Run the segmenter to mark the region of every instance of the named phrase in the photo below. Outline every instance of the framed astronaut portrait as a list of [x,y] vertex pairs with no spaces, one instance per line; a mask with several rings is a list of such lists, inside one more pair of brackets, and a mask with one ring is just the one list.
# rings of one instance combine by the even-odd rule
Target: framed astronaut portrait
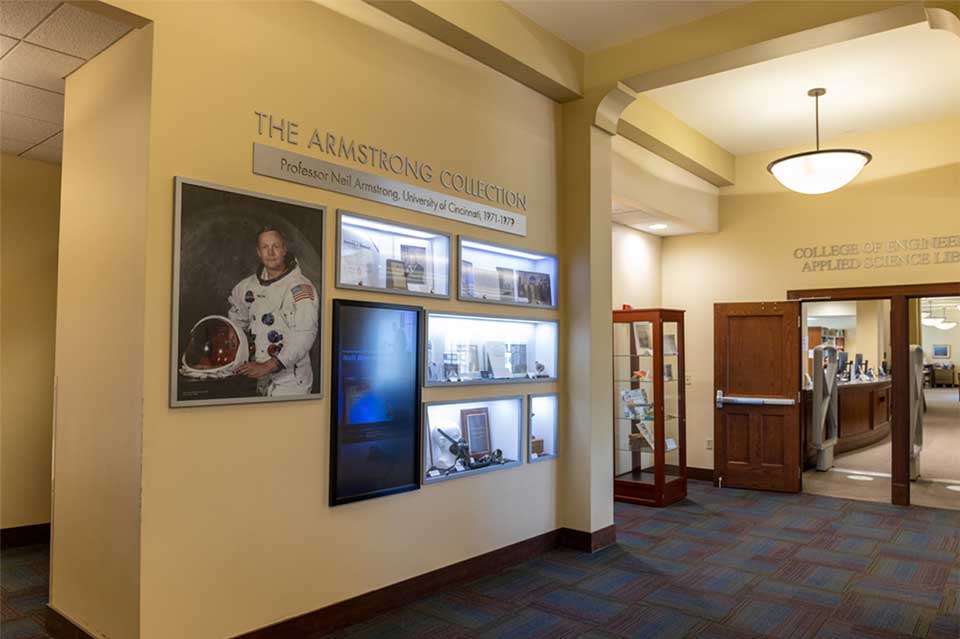
[[331,385],[330,506],[334,506],[418,489],[421,444],[420,381],[422,362],[423,312],[420,307],[338,299],[333,301],[332,331],[333,335]]
[[323,277],[324,207],[176,177],[175,182],[175,210],[170,405],[174,407],[314,399],[322,397],[320,356]]

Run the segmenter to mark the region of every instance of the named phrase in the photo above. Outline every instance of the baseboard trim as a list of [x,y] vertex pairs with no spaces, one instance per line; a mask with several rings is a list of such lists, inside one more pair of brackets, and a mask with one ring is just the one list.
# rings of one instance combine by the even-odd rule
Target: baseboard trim
[[95,639],[95,637],[84,630],[80,626],[48,604],[45,611],[44,620],[45,629],[48,634],[55,639]]
[[691,467],[687,466],[687,475],[688,479],[704,481],[714,482],[714,469]]
[[397,608],[451,585],[493,574],[511,566],[524,562],[559,546],[568,547],[586,552],[592,552],[615,542],[615,527],[612,525],[592,533],[561,528],[400,582],[236,637],[233,639],[301,639],[306,636],[317,637]]
[[584,552],[594,552],[615,543],[616,537],[615,525],[610,526],[600,529],[592,533],[566,528],[559,529],[559,545],[565,547]]
[[17,547],[40,544],[50,544],[50,523],[37,524],[0,529],[0,550]]

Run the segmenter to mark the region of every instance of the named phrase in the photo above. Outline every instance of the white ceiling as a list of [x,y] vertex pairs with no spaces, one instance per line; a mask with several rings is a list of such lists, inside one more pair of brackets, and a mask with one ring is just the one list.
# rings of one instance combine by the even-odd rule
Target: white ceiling
[[45,0],[17,1],[3,0],[0,4],[0,151],[46,162],[60,163],[62,154],[64,87],[64,78],[131,30],[129,26],[66,3]]
[[694,21],[739,5],[746,4],[745,0],[506,0],[505,2],[550,32],[584,52],[601,50],[676,26]]
[[917,24],[646,92],[647,96],[736,156],[798,145],[815,145],[814,100],[806,95],[809,88],[824,87],[828,93],[820,99],[821,140],[827,140],[838,135],[912,125],[920,122],[960,115],[960,38],[949,32],[931,29],[925,24]]

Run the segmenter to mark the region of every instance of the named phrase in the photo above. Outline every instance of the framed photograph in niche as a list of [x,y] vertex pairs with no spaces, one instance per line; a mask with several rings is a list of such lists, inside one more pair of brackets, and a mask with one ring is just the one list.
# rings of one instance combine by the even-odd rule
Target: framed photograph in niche
[[170,407],[312,399],[322,397],[320,354],[320,312],[323,281],[324,207],[177,177],[175,181],[175,210],[170,388]]
[[557,308],[557,260],[554,255],[534,252],[472,239],[460,236],[459,243],[460,285],[457,298],[467,301],[548,308]]
[[421,371],[422,309],[418,307],[347,300],[333,300],[333,355],[331,397],[330,491],[328,503],[332,506],[419,489]]
[[337,268],[336,287],[345,289],[366,290],[416,296],[450,299],[450,250],[451,238],[448,234],[371,217],[339,209],[337,230],[338,234],[336,264]]

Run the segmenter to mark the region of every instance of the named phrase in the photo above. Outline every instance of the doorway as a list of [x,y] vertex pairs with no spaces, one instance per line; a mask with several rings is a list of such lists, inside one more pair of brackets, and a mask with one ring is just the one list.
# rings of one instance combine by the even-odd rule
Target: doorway
[[926,297],[911,301],[911,341],[922,348],[923,376],[922,394],[924,402],[922,418],[922,451],[916,479],[913,483],[912,503],[931,507],[960,508],[960,372],[960,296],[947,297]]
[[[812,494],[889,503],[891,492],[892,460],[891,425],[892,386],[890,312],[890,299],[841,301],[805,301],[801,303],[802,333],[801,365],[805,368],[802,411],[803,419],[803,491]],[[819,371],[819,384],[813,384]]]
[[[882,403],[889,415],[889,502],[905,506],[911,504],[911,488],[919,461],[922,468],[922,434],[915,409],[923,403],[922,383],[915,383],[923,374],[922,362],[914,366],[911,345],[918,341],[916,329],[911,335],[911,309],[918,309],[923,298],[960,297],[960,281],[934,284],[788,291],[788,302],[727,303],[714,305],[716,404],[714,434],[716,442],[714,481],[723,486],[796,492],[802,489],[802,476],[795,482],[784,481],[795,469],[801,469],[802,432],[799,416],[802,399],[800,379],[804,369],[812,373],[798,346],[802,327],[800,302],[885,301],[889,321],[889,360],[883,360],[881,345],[877,361],[889,372],[889,394],[883,399],[871,398],[878,415],[883,413],[875,405]],[[751,346],[763,332],[738,330],[736,323],[754,321],[772,312],[778,319],[766,322],[782,332],[779,338],[768,336],[776,348],[769,348],[765,357]],[[946,407],[943,417],[949,425],[957,421]],[[920,326],[921,311],[915,310],[916,326]],[[741,388],[734,388],[730,380],[739,380]],[[771,385],[771,375],[781,383]],[[952,500],[938,506],[954,506]],[[792,351],[782,348],[790,343]]]
[[[918,328],[921,324],[920,302],[925,298],[960,297],[960,281],[929,284],[827,289],[812,289],[788,291],[787,299],[809,301],[890,300],[890,349],[891,391],[890,404],[891,436],[890,502],[905,506],[911,504],[911,490],[916,482],[911,480],[911,450],[917,439],[911,428],[911,409],[918,404],[911,401],[911,381],[915,375],[898,373],[911,369],[911,344],[916,344],[920,337]],[[960,499],[937,505],[960,508]],[[923,493],[924,484],[920,483],[917,489],[918,494]],[[922,468],[923,452],[920,448],[919,457]]]

